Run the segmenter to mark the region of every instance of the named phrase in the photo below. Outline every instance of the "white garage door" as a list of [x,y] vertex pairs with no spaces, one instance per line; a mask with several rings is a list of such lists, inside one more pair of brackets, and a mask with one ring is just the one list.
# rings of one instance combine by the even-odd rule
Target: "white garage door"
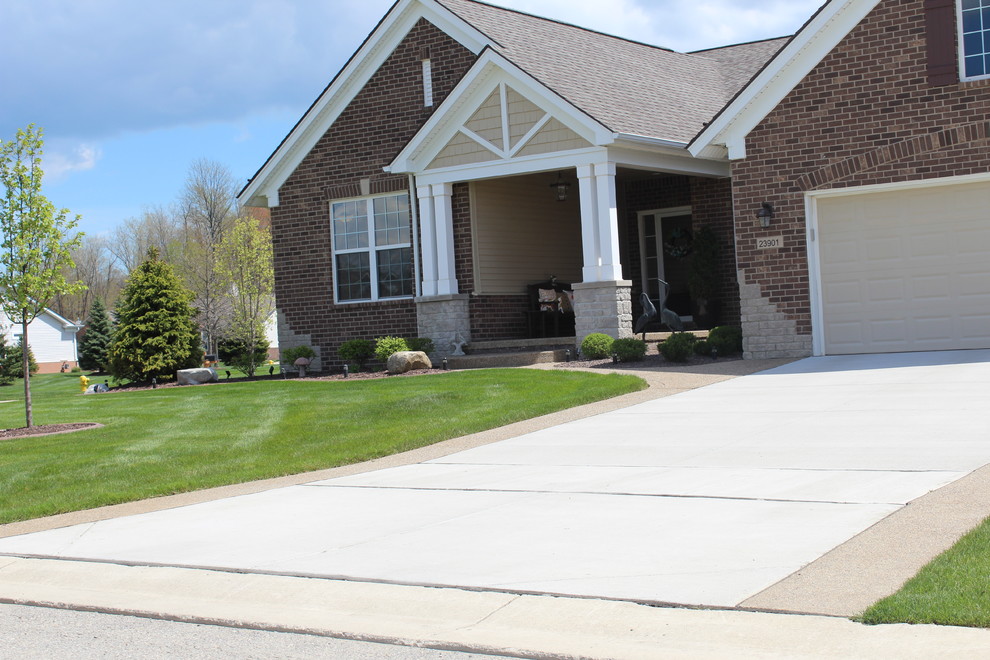
[[819,198],[817,208],[822,294],[822,326],[825,354],[990,348],[990,183],[962,184]]

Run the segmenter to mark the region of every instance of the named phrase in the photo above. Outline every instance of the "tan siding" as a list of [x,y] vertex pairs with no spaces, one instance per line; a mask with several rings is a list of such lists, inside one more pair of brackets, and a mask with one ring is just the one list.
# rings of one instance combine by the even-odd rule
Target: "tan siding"
[[519,156],[533,155],[584,148],[592,145],[556,119],[550,119],[517,154]]
[[498,156],[472,139],[458,132],[439,153],[436,158],[432,161],[427,169],[433,169],[452,166],[484,162],[495,160]]
[[575,193],[565,202],[556,202],[549,187],[556,174],[538,174],[476,182],[472,184],[472,201],[476,266],[476,292],[486,294],[524,294],[526,285],[545,280],[553,273],[561,282],[580,282],[582,262],[579,204]]
[[487,140],[500,149],[504,149],[502,130],[502,124],[501,101],[499,91],[497,88],[463,126]]
[[544,111],[511,88],[507,88],[507,101],[509,117],[510,147],[514,147],[523,136],[538,122],[546,115]]

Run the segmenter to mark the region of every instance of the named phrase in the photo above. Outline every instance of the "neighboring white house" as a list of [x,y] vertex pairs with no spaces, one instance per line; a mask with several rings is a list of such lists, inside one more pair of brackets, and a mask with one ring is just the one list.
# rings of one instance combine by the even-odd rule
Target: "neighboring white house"
[[[38,364],[40,373],[57,373],[65,363],[71,368],[77,365],[78,358],[77,341],[77,333],[82,327],[45,308],[28,327],[28,342]],[[0,327],[9,345],[17,345],[22,334],[21,324],[12,323],[4,313],[0,311]]]

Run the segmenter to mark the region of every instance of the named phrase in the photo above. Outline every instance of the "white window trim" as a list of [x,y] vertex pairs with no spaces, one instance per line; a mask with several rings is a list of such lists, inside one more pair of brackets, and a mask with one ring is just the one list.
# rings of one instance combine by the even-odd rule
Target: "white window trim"
[[[331,243],[331,255],[333,278],[332,290],[335,305],[364,304],[374,302],[387,302],[413,299],[415,295],[415,269],[414,273],[414,293],[408,296],[380,297],[378,287],[378,270],[377,255],[378,251],[407,248],[414,250],[412,242],[378,247],[375,241],[374,208],[371,200],[405,195],[409,201],[410,225],[410,237],[412,233],[412,201],[407,190],[350,198],[332,199],[329,204],[330,215],[329,219]],[[333,205],[348,202],[363,202],[367,203],[368,233],[368,247],[343,249],[337,250],[336,237],[333,224]],[[371,298],[339,300],[337,255],[368,253],[371,278]]]
[[962,0],[956,0],[956,22],[957,28],[956,35],[958,66],[959,77],[960,81],[975,81],[979,80],[990,79],[990,72],[977,76],[965,76],[965,56],[966,58],[963,30],[962,7]]

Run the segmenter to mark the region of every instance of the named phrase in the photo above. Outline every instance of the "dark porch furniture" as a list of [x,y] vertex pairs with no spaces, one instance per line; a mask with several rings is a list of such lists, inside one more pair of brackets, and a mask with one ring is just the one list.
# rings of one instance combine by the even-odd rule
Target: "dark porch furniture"
[[526,286],[530,308],[526,311],[527,331],[527,338],[568,337],[575,335],[575,317],[571,303],[569,284],[551,280]]

